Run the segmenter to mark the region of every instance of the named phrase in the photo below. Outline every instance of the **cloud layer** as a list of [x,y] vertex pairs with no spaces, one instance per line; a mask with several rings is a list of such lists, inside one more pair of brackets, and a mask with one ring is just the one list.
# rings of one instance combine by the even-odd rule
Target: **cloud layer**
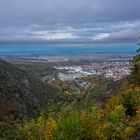
[[140,16],[139,12],[140,2],[139,0],[131,1],[133,0],[71,0],[23,0],[25,1],[19,0],[3,0],[5,1],[0,0],[0,41],[52,41],[50,42],[59,41],[87,42],[137,42],[140,34]]

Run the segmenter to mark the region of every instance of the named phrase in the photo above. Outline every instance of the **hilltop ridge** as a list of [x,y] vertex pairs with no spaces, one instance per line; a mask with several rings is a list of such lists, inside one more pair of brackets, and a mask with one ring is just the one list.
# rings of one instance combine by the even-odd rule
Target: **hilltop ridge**
[[35,74],[28,72],[19,68],[13,64],[0,60],[0,120],[4,120],[15,119],[16,117],[20,117],[22,118],[27,117],[31,117],[36,116],[41,107],[47,106],[52,98],[55,98],[55,95],[57,95],[59,91],[54,87],[46,83],[41,82],[35,75]]

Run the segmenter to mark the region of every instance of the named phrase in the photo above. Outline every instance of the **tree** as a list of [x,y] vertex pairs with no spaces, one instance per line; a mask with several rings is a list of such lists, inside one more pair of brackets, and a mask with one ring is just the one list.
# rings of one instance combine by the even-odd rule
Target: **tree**
[[[131,61],[132,67],[132,72],[129,78],[129,82],[130,80],[133,84],[137,85],[140,85],[140,48],[138,48],[137,51],[136,57],[135,55]],[[138,45],[140,45],[139,43]]]

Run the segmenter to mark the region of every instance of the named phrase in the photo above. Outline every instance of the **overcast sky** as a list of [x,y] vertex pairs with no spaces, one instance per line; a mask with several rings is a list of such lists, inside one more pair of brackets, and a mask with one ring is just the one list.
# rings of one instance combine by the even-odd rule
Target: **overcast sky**
[[0,0],[0,41],[55,41],[88,42],[137,42],[140,34],[140,0]]

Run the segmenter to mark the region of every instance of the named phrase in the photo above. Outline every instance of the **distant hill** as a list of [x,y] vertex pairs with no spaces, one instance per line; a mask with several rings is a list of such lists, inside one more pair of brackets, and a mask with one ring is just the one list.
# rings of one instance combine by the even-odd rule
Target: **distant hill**
[[24,118],[27,117],[31,117],[36,116],[40,109],[43,107],[47,106],[51,100],[55,98],[55,95],[57,95],[59,91],[59,90],[45,83],[43,83],[37,78],[36,78],[34,74],[18,68],[14,65],[4,61],[0,60],[0,120],[12,120],[18,117]]

